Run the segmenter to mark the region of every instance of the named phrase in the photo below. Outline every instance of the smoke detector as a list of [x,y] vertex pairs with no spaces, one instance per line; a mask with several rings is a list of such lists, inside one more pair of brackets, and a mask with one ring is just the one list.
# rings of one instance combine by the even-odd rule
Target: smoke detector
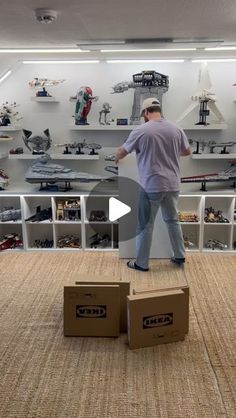
[[48,24],[53,22],[57,20],[58,13],[57,12],[57,11],[49,9],[44,9],[40,8],[35,10],[35,16],[37,21],[43,24]]

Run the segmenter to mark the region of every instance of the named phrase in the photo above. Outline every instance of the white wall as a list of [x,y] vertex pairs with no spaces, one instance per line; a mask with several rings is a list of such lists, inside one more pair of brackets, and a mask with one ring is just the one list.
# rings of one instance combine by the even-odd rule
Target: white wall
[[[75,103],[69,102],[69,97],[75,94],[80,86],[87,85],[93,89],[93,94],[99,96],[99,101],[93,104],[88,119],[91,124],[98,123],[99,112],[104,102],[108,102],[112,105],[111,118],[130,117],[134,93],[132,89],[121,94],[111,94],[113,85],[121,81],[132,80],[132,75],[143,70],[151,69],[169,75],[170,81],[169,91],[163,97],[163,109],[164,115],[172,120],[176,120],[191,102],[190,96],[196,92],[200,65],[189,62],[184,63],[134,64],[109,64],[103,63],[93,64],[50,64],[18,65],[12,75],[0,85],[0,103],[16,101],[20,105],[18,109],[23,117],[22,125],[24,129],[32,130],[34,134],[41,134],[46,128],[50,129],[53,143],[61,143],[84,139],[101,143],[105,147],[117,147],[127,138],[127,131],[88,132],[70,131],[68,126],[74,124],[73,118]],[[198,139],[200,138],[219,141],[236,140],[236,102],[233,101],[236,96],[236,87],[232,86],[236,79],[236,63],[209,63],[208,68],[212,83],[212,91],[216,93],[217,103],[225,118],[229,129],[221,131],[187,131],[189,138]],[[50,93],[60,99],[60,104],[31,102],[30,97],[35,95],[35,91],[29,88],[27,83],[35,77],[52,78],[65,78],[65,82],[58,86],[50,89]],[[222,169],[227,166],[227,161],[195,161],[186,157],[182,162],[182,176],[200,174]],[[12,180],[20,178],[24,179],[24,173],[30,162],[24,162],[1,160],[0,166],[6,169]],[[79,163],[79,168],[84,171],[101,172],[106,164],[102,158],[99,162]],[[24,146],[21,132],[16,133],[16,141],[9,143],[0,142],[0,152],[18,146]],[[70,162],[65,163],[73,168],[78,170],[78,162]],[[55,153],[59,150],[52,148],[51,152]],[[106,154],[108,150],[104,149],[101,154]],[[196,122],[198,119],[198,111],[196,110]],[[232,151],[236,151],[235,147]]]

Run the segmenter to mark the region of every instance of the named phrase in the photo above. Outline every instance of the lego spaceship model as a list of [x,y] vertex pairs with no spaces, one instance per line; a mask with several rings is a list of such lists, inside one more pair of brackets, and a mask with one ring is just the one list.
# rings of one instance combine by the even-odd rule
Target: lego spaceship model
[[74,116],[75,120],[75,125],[89,125],[88,121],[87,120],[88,115],[91,109],[92,104],[93,100],[95,103],[98,99],[98,96],[93,96],[93,93],[91,87],[85,86],[81,86],[75,96],[73,96],[69,99],[76,101],[75,112]]
[[9,104],[8,102],[4,102],[0,108],[0,127],[2,126],[7,127],[5,126],[17,125],[17,124],[22,118],[19,113],[16,109],[18,106],[16,103],[16,102]]
[[215,94],[211,90],[211,83],[209,74],[207,69],[206,64],[203,64],[200,70],[197,90],[195,94],[191,96],[192,103],[191,103],[179,118],[177,122],[183,125],[187,119],[198,109],[199,119],[194,125],[206,126],[211,125],[208,118],[211,113],[215,116],[215,120],[211,122],[218,125],[226,123],[223,116],[216,103],[216,99]]
[[129,82],[127,81],[120,82],[113,86],[113,93],[122,93],[126,91],[131,88],[135,89],[134,90],[134,97],[132,109],[132,113],[130,119],[130,125],[136,125],[140,124],[141,107],[143,100],[149,97],[157,97],[162,105],[162,98],[163,94],[167,92],[169,87],[169,77],[155,71],[143,71],[133,75],[133,80]]
[[51,87],[54,87],[65,81],[64,79],[57,79],[59,80],[44,78],[40,78],[36,77],[36,78],[29,82],[29,87],[35,89],[36,91],[36,97],[52,97],[50,93],[49,93],[47,89]]
[[49,155],[45,154],[38,158],[31,167],[27,170],[25,177],[26,182],[34,184],[34,183],[38,183],[41,185],[40,190],[50,190],[51,187],[57,183],[65,183],[64,191],[71,190],[71,182],[80,182],[84,183],[106,181],[110,180],[107,177],[99,175],[92,174],[84,172],[73,171],[69,168],[67,168],[61,165],[51,163],[51,159]]
[[33,132],[23,129],[23,140],[27,148],[31,151],[33,155],[43,155],[50,148],[51,144],[51,139],[49,129],[44,130],[45,137],[41,136],[31,136]]

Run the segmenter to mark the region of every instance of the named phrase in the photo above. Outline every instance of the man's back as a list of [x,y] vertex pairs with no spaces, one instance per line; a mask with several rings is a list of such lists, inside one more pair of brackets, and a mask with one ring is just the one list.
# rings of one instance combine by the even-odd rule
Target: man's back
[[180,188],[180,170],[179,166],[180,156],[189,146],[188,140],[182,130],[175,124],[163,118],[159,120],[151,120],[134,130],[124,145],[125,149],[129,152],[136,151],[138,167],[141,185],[147,192],[178,191]]

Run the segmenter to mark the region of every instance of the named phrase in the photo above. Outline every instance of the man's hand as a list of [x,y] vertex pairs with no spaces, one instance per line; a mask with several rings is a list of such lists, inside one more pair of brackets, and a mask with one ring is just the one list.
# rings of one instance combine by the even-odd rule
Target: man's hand
[[120,160],[127,156],[128,152],[122,147],[121,147],[117,149],[115,156],[115,163],[117,164],[119,163],[119,159]]

